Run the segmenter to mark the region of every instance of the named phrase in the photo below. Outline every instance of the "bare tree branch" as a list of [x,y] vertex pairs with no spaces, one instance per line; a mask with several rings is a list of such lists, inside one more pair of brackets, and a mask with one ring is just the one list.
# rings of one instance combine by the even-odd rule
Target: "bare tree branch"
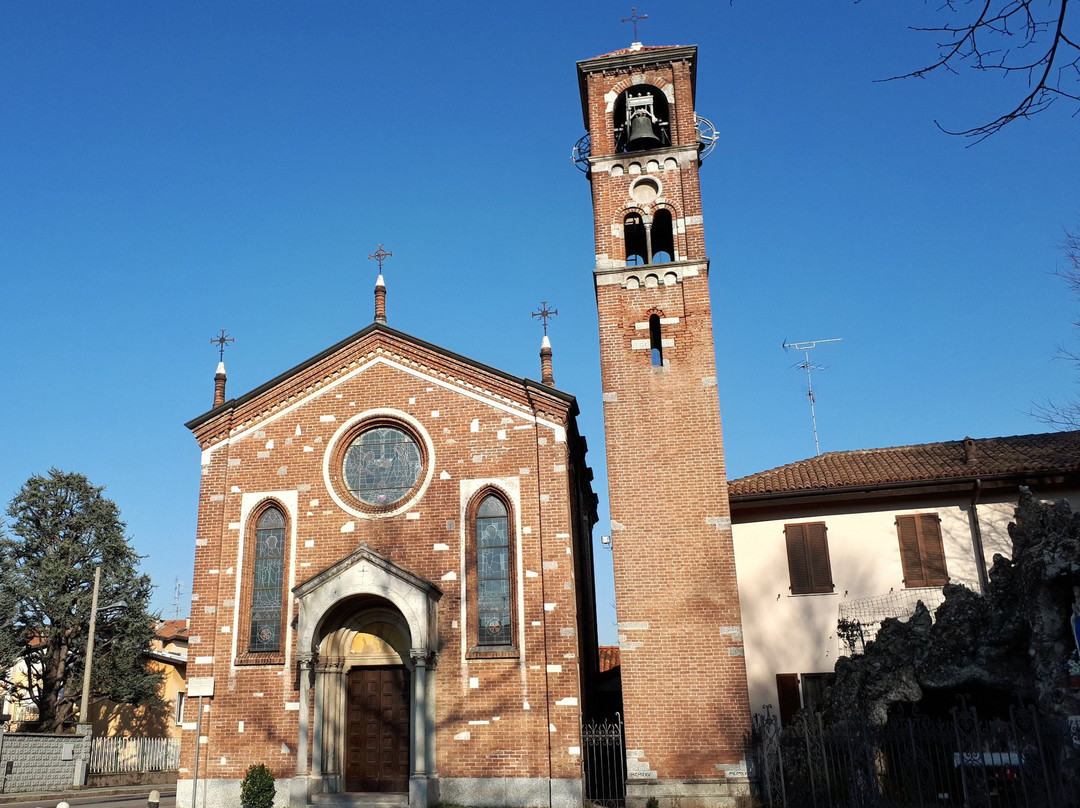
[[[1032,407],[1028,414],[1036,420],[1054,429],[1065,430],[1080,429],[1080,396],[1061,402],[1047,401]],[[1065,258],[1065,265],[1054,273],[1065,281],[1073,295],[1080,296],[1080,230],[1074,231],[1066,230],[1060,247]],[[1060,346],[1057,351],[1055,358],[1071,362],[1080,370],[1080,354]],[[1074,326],[1080,329],[1080,321],[1074,322]]]
[[944,0],[937,13],[958,15],[962,21],[927,27],[911,26],[912,31],[937,35],[938,59],[923,67],[882,81],[926,77],[937,70],[957,74],[962,66],[981,71],[995,71],[1006,75],[1027,74],[1027,92],[1005,112],[989,122],[963,129],[951,129],[934,122],[944,132],[969,138],[978,143],[1014,121],[1029,118],[1047,108],[1060,97],[1080,104],[1080,38],[1075,30],[1077,0]]

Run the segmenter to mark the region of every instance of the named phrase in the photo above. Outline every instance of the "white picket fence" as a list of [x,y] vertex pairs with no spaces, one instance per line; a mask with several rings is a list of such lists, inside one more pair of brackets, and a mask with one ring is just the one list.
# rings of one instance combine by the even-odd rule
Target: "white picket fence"
[[179,738],[143,738],[104,737],[92,739],[90,769],[90,774],[109,774],[166,771],[175,771],[179,770],[180,742]]

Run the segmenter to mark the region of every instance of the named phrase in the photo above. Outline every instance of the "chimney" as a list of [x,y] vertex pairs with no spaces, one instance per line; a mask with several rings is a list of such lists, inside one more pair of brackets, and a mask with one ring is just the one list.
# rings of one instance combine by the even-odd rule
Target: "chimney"
[[964,460],[965,464],[970,464],[974,462],[976,458],[976,443],[971,437],[965,437],[963,441],[964,453]]
[[223,361],[220,361],[214,378],[214,401],[213,406],[216,408],[225,402],[226,376],[225,367]]
[[551,343],[546,333],[542,340],[542,346],[540,351],[542,378],[542,383],[549,386],[554,386]]
[[386,307],[385,303],[386,297],[386,289],[382,272],[379,273],[375,287],[375,315],[374,320],[378,323],[386,323]]

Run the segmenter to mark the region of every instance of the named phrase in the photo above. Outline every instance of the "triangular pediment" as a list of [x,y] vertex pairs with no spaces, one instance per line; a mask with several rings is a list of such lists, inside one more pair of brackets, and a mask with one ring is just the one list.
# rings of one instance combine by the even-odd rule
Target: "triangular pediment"
[[351,377],[381,365],[393,367],[425,379],[426,383],[440,385],[524,415],[538,416],[560,422],[578,414],[574,397],[539,382],[508,374],[379,323],[375,323],[249,392],[226,402],[187,423],[204,448],[272,417],[283,410],[315,398]]
[[421,591],[431,599],[437,601],[442,597],[442,591],[438,586],[424,578],[413,573],[384,557],[365,543],[361,543],[348,555],[314,575],[306,581],[293,588],[293,593],[298,599],[303,600],[320,588],[339,581],[345,576],[352,578],[368,579],[368,570],[364,569],[365,565],[370,568],[371,573],[370,580],[390,576],[417,590]]

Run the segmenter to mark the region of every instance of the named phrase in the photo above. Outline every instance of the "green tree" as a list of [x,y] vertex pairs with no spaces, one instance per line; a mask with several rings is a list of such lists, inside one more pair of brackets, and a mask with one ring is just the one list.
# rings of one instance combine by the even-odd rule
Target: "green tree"
[[146,671],[144,654],[150,645],[157,616],[148,612],[152,587],[148,576],[136,572],[141,557],[129,546],[118,507],[83,475],[51,469],[47,475],[32,475],[13,498],[6,512],[10,518],[7,531],[0,530],[0,682],[18,695],[27,695],[38,706],[41,731],[55,731],[74,721],[81,696],[95,566],[101,566],[101,573],[90,696],[125,703],[139,703],[156,698],[160,676]]

